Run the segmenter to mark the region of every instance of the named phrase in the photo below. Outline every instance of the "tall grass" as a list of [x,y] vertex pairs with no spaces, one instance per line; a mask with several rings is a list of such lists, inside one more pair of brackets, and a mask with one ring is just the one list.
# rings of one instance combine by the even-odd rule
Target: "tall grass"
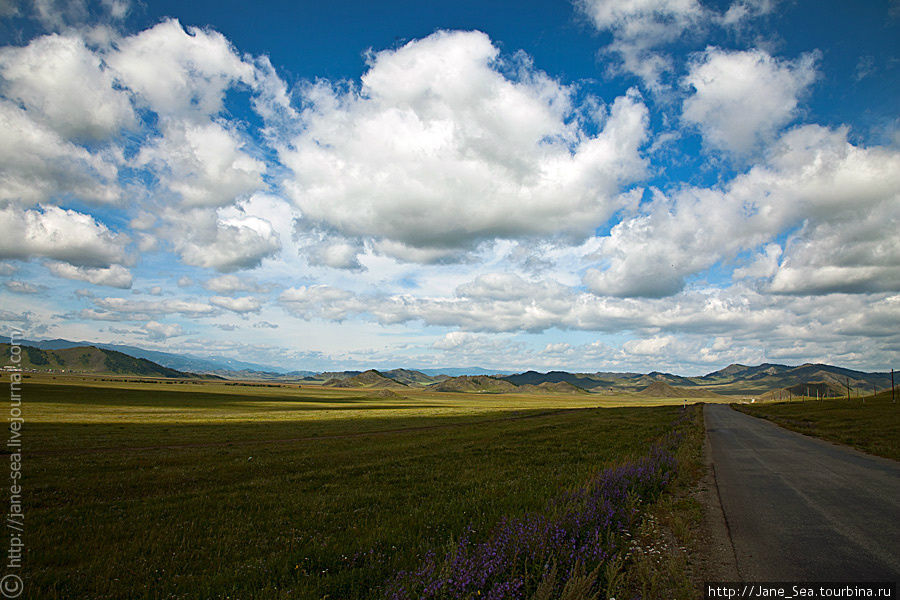
[[[30,423],[24,438],[35,453],[25,455],[25,499],[29,513],[26,598],[371,598],[381,596],[399,571],[414,572],[430,550],[438,555],[469,532],[470,544],[481,544],[491,532],[555,505],[560,512],[568,503],[553,499],[603,477],[606,469],[647,455],[653,443],[668,431],[681,409],[670,407],[557,411],[554,398],[531,400],[530,412],[478,408],[476,401],[423,414],[378,400],[327,403],[323,397],[276,399],[275,392],[214,394],[83,388],[75,386],[34,386],[23,391],[37,420]],[[556,561],[560,586],[569,574],[567,563]]]

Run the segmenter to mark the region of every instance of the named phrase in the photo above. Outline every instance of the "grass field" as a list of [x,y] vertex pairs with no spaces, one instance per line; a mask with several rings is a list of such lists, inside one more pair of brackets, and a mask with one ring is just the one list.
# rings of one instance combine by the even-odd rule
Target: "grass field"
[[876,395],[860,398],[819,400],[807,399],[803,401],[733,405],[739,410],[752,415],[768,419],[780,425],[798,432],[854,447],[865,452],[890,458],[900,461],[900,402],[893,403],[889,390]]
[[553,498],[584,483],[607,466],[646,454],[651,444],[670,429],[681,408],[650,400],[643,407],[596,408],[615,399],[575,396],[533,396],[419,393],[393,399],[359,391],[209,384],[152,384],[35,378],[23,385],[25,494],[27,515],[26,598],[379,598],[386,581],[399,570],[414,568],[429,551],[444,552],[469,528],[475,538],[486,535],[499,521],[542,510]]

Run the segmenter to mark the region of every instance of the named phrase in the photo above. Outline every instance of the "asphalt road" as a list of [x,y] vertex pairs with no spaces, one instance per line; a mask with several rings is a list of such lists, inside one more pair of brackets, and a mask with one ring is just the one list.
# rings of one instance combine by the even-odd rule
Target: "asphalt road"
[[900,577],[900,463],[872,456],[789,431],[765,421],[738,412],[725,405],[705,405],[705,415],[715,477],[740,579],[744,581],[897,581]]

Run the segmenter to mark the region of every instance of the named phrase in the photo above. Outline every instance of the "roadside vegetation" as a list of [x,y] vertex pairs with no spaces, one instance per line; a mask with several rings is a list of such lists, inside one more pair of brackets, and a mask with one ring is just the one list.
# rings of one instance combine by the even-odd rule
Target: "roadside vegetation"
[[[593,561],[546,555],[529,567],[533,575],[517,597],[554,598],[577,589],[634,590],[663,585],[684,560],[684,535],[693,510],[676,491],[692,477],[689,456],[697,454],[703,429],[697,409],[669,406],[602,409],[578,396],[511,398],[458,395],[380,397],[359,392],[215,385],[66,384],[28,381],[22,390],[28,417],[25,489],[29,512],[26,596],[45,598],[380,598],[396,592],[398,583],[432,564],[439,570],[449,568],[448,556],[475,556],[516,523],[559,523],[568,509],[576,520],[601,508],[613,512],[600,537],[597,529],[567,530],[596,551]],[[669,557],[649,551],[660,522],[672,549]]]
[[900,461],[900,398],[892,402],[890,389],[870,396],[821,400],[807,399],[789,402],[746,404],[734,404],[734,408],[754,416],[765,418],[794,431],[854,447],[862,451]]

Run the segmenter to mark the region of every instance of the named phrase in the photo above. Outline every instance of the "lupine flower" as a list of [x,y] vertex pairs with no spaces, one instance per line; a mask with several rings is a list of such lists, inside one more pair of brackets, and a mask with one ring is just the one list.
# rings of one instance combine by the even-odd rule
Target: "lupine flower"
[[549,573],[560,574],[560,588],[580,567],[590,570],[627,552],[626,540],[639,515],[639,505],[653,501],[672,481],[677,470],[674,454],[681,440],[680,426],[686,415],[677,421],[675,429],[658,442],[645,457],[602,471],[583,486],[560,495],[542,511],[511,520],[503,518],[483,542],[474,542],[471,527],[462,535],[453,549],[442,557],[430,552],[416,570],[399,572],[386,584],[386,597],[392,600],[451,600],[477,598],[496,600],[526,599]]

